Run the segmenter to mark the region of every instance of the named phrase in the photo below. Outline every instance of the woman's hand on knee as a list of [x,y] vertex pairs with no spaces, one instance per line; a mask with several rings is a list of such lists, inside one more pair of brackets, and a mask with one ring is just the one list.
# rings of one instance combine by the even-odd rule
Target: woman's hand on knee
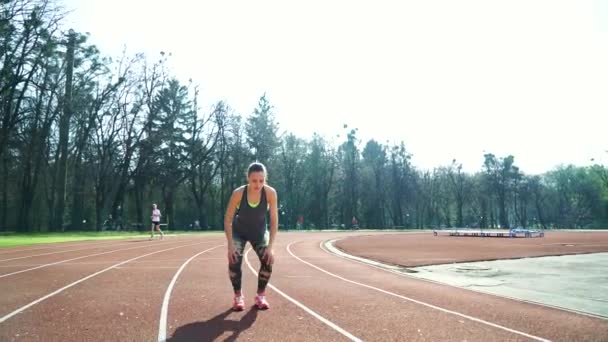
[[273,265],[274,261],[274,254],[272,250],[273,249],[265,248],[263,256],[262,261],[263,259],[265,263],[269,265]]
[[228,246],[228,253],[227,251],[228,260],[230,264],[234,264],[237,263],[238,259],[238,257],[235,249],[234,246]]

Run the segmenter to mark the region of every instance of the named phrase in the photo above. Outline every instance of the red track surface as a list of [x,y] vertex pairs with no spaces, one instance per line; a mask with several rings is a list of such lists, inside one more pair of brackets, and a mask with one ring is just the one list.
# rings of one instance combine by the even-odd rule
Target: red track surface
[[[198,253],[219,246],[194,258],[182,270],[170,294],[167,313],[166,337],[168,341],[246,340],[259,341],[347,341],[353,338],[370,341],[525,341],[537,338],[558,341],[605,341],[608,334],[608,321],[601,319],[436,284],[401,276],[329,254],[320,248],[321,241],[353,235],[369,235],[360,233],[280,233],[275,249],[276,262],[267,295],[271,305],[271,310],[259,311],[251,308],[257,281],[247,264],[243,264],[243,288],[248,306],[244,312],[231,312],[231,287],[228,278],[223,235],[166,238],[162,241],[101,242],[59,244],[43,250],[1,249],[0,259],[21,258],[7,261],[0,260],[0,341],[154,341],[158,339],[162,303],[170,283],[184,263]],[[398,234],[388,237],[392,242],[396,237],[424,241],[429,234]],[[388,239],[372,236],[345,240],[348,244],[365,240],[377,244]],[[257,256],[250,252],[247,258],[255,270],[258,266]],[[91,247],[75,251],[22,258],[33,255],[82,248]],[[4,277],[2,275],[39,266],[44,267]],[[34,304],[14,315],[7,317],[30,303]],[[551,242],[547,237],[536,241]]]
[[435,236],[429,233],[417,234],[384,234],[364,237],[355,237],[342,239],[336,243],[337,247],[351,254],[392,264],[408,267],[474,261],[529,257],[600,252],[608,252],[608,232],[559,232],[551,231],[543,238],[507,238],[485,237],[459,237],[444,235]]

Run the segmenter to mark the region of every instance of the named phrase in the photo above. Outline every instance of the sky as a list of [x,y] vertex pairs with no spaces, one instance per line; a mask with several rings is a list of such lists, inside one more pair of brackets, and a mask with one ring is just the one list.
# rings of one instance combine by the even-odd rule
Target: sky
[[71,11],[65,25],[91,35],[90,42],[98,46],[104,54],[118,56],[126,45],[128,53],[144,52],[153,59],[162,51],[171,52],[170,66],[176,76],[185,81],[191,79],[200,86],[203,109],[222,99],[238,113],[248,117],[264,92],[272,105],[281,131],[309,139],[314,132],[338,142],[345,140],[344,124],[357,129],[362,148],[369,139],[391,144],[404,142],[417,168],[428,169],[449,164],[455,158],[470,173],[481,170],[484,153],[493,153],[499,157],[514,155],[516,165],[529,174],[543,173],[561,164],[591,165],[591,157],[608,164],[608,0],[415,1],[359,0],[258,1],[122,0],[63,0],[64,6]]

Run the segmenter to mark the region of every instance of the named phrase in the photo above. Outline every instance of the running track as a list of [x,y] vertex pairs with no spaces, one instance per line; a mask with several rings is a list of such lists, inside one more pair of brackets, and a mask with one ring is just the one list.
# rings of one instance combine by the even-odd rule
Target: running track
[[231,288],[228,278],[223,234],[169,237],[161,241],[136,240],[70,243],[0,250],[0,341],[223,341],[558,341],[608,341],[608,320],[474,292],[402,276],[330,254],[322,248],[322,242],[359,233],[281,233],[275,245],[275,265],[267,295],[272,309],[259,312],[251,307],[257,283],[255,273],[259,265],[255,253],[249,252],[243,266],[243,289],[248,306],[244,312],[231,312]]

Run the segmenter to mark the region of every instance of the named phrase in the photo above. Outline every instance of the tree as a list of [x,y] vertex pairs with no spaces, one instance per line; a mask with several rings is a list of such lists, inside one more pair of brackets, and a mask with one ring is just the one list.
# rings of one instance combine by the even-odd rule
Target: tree
[[533,196],[532,191],[532,187],[534,186],[532,178],[524,175],[520,175],[522,176],[517,178],[514,184],[513,207],[513,211],[515,214],[516,221],[518,225],[524,228],[527,228],[529,220],[530,202]]
[[133,179],[133,193],[135,201],[137,220],[138,223],[144,223],[143,212],[144,194],[147,187],[156,175],[155,160],[156,147],[159,146],[159,136],[154,133],[158,130],[158,117],[160,108],[158,108],[156,98],[159,92],[165,85],[169,76],[166,67],[168,56],[163,52],[161,52],[161,57],[151,65],[148,64],[148,58],[143,58],[143,64],[139,70],[138,91],[136,95],[136,100],[140,105],[135,109],[144,111],[143,127],[138,128],[141,130],[139,141],[136,146],[136,154],[135,167],[132,169],[130,178]]
[[63,14],[58,6],[48,0],[14,0],[3,6],[0,12],[0,120],[0,158],[7,152],[6,148],[16,126],[27,112],[22,109],[26,95],[32,85],[33,79],[52,45],[50,43],[52,35],[59,29],[59,21],[63,19]]
[[545,219],[545,215],[546,199],[548,195],[548,190],[541,177],[537,175],[530,177],[529,182],[530,191],[531,191],[534,204],[534,208],[536,213],[537,222],[544,228],[548,228],[547,223]]
[[[41,169],[39,162],[40,142],[45,140],[45,126],[41,122],[43,110],[41,102],[32,98],[43,82],[44,68],[56,54],[57,39],[53,36],[59,29],[59,22],[63,17],[61,10],[54,2],[41,0],[15,0],[3,2],[0,12],[0,160],[3,172],[1,191],[0,225],[5,227],[8,221],[9,183],[16,183],[15,179],[11,180],[11,171],[19,170],[29,173],[20,179],[20,190],[26,190],[25,194],[12,197],[20,202],[18,209],[18,230],[30,229],[20,225],[29,223],[29,215]],[[26,147],[25,155],[20,155],[16,148],[30,137],[35,145]],[[9,164],[18,161],[22,157],[24,168],[12,168]],[[52,87],[49,82],[45,86]]]
[[607,189],[608,191],[608,168],[598,162],[597,163],[594,157],[590,160],[596,163],[592,166],[593,173],[594,171],[600,179],[606,191]]
[[196,124],[196,117],[193,113],[194,109],[192,103],[188,97],[188,88],[180,84],[178,80],[172,78],[165,87],[161,89],[155,98],[154,107],[159,109],[155,120],[155,126],[159,128],[154,132],[157,144],[154,153],[156,172],[155,179],[160,186],[165,206],[165,216],[170,230],[174,227],[174,201],[176,192],[187,176],[187,171],[185,167],[187,163],[187,141],[186,134],[189,128]]
[[202,227],[208,227],[208,219],[205,210],[208,201],[208,197],[211,187],[227,157],[226,144],[226,131],[228,123],[228,109],[224,102],[218,102],[215,106],[210,115],[199,118],[197,114],[197,101],[198,91],[196,91],[193,117],[190,121],[191,126],[188,133],[190,137],[186,142],[187,146],[189,166],[186,170],[191,192],[195,200],[197,211],[197,217]]
[[443,223],[447,227],[452,227],[453,213],[452,214],[454,193],[450,190],[451,182],[449,172],[449,167],[439,167],[434,174],[437,186],[434,192],[436,197],[437,209],[437,213],[439,216],[440,225]]
[[455,200],[456,214],[456,223],[457,227],[464,227],[464,220],[463,211],[465,202],[470,192],[471,186],[466,174],[462,170],[462,164],[458,163],[455,158],[447,169],[447,172],[449,180],[449,187],[451,190]]
[[510,227],[507,209],[507,200],[512,188],[513,180],[517,178],[519,174],[519,170],[514,164],[514,157],[510,155],[504,158],[497,159],[495,155],[489,153],[484,155],[485,160],[484,163],[488,184],[497,201],[499,213],[499,223],[502,228],[508,228]]
[[252,151],[253,159],[269,165],[280,143],[277,134],[278,130],[278,126],[275,121],[274,113],[272,111],[272,107],[264,94],[259,100],[257,108],[255,108],[253,113],[246,123],[247,142]]
[[492,197],[491,192],[487,189],[489,188],[486,173],[479,172],[471,176],[470,197],[471,204],[465,222],[474,227],[485,228],[493,226],[492,201]]
[[[17,221],[18,230],[26,230],[32,226],[32,211],[45,166],[44,162],[48,139],[52,126],[56,119],[59,110],[54,105],[58,100],[55,92],[51,92],[47,90],[58,88],[61,71],[59,67],[57,43],[52,37],[46,37],[45,53],[44,60],[33,79],[32,88],[28,93],[25,106],[32,109],[31,115],[25,116],[21,122],[21,131],[17,139],[18,153],[21,157],[19,203]],[[6,220],[6,212],[2,217]],[[6,221],[1,224],[6,226]]]
[[591,177],[591,171],[587,168],[580,168],[571,165],[559,167],[555,170],[548,173],[547,176],[548,180],[555,192],[554,211],[553,217],[558,227],[565,228],[565,227],[578,228],[589,226],[593,223],[595,217],[600,217],[602,212],[601,203],[601,187],[599,181]]
[[413,205],[418,202],[414,201],[417,175],[415,170],[411,164],[411,154],[407,152],[403,142],[399,145],[395,145],[390,148],[389,157],[389,178],[387,195],[387,200],[390,204],[387,207],[393,225],[410,227],[411,223],[414,218],[414,213],[415,209]]
[[[87,187],[91,185],[88,180],[92,177],[91,170],[99,170],[97,161],[108,162],[108,170],[112,175],[99,173],[94,186],[99,190],[100,180],[105,181],[109,186],[104,185],[103,189],[115,190],[116,186],[121,184],[122,179],[115,177],[121,157],[124,152],[120,148],[120,132],[122,128],[121,113],[114,105],[113,98],[125,80],[125,76],[115,77],[111,72],[109,66],[111,62],[107,59],[101,57],[99,52],[95,46],[89,46],[78,49],[82,53],[76,57],[79,67],[76,71],[74,91],[72,103],[74,132],[74,138],[69,155],[71,162],[73,176],[71,193],[72,201],[70,229],[81,230],[86,226],[85,208]],[[96,192],[97,198],[103,200],[96,202],[96,223],[102,220],[101,212],[108,206],[105,200],[106,193]],[[110,151],[104,151],[100,153],[99,149],[114,149],[111,154],[106,154],[114,158],[108,159],[96,159],[91,157],[95,154],[93,146],[97,147],[100,155]],[[94,143],[96,137],[101,131],[102,135],[98,136],[103,142]]]
[[[241,116],[229,111],[226,123],[226,133],[221,142],[220,148],[225,154],[224,162],[221,166],[219,174],[220,178],[220,194],[221,192],[219,207],[220,211],[224,212],[233,190],[244,182],[246,169],[250,161],[250,152],[246,144],[245,129]],[[218,220],[218,224],[222,224],[223,218]]]
[[309,143],[308,153],[305,164],[306,168],[304,182],[309,185],[309,194],[306,207],[309,215],[304,215],[317,228],[330,227],[329,214],[329,196],[334,186],[335,176],[337,166],[336,151],[331,147],[329,142],[318,134],[314,134],[312,139]]
[[357,146],[358,142],[356,135],[358,129],[351,129],[346,136],[347,140],[338,148],[338,159],[340,162],[341,178],[340,203],[341,201],[340,216],[340,221],[346,224],[350,224],[352,217],[358,217],[358,206],[359,202],[358,193],[359,170],[360,154]]
[[286,227],[295,227],[299,215],[302,215],[306,185],[301,181],[304,177],[305,171],[305,161],[307,150],[307,145],[305,141],[292,134],[288,134],[282,140],[279,157],[278,168],[281,178],[279,193],[283,194],[280,206],[281,206],[280,214]]
[[385,227],[384,216],[384,206],[385,200],[384,196],[385,190],[385,179],[387,159],[386,151],[386,147],[380,144],[373,139],[368,141],[362,152],[363,162],[363,166],[362,171],[366,173],[361,191],[363,195],[362,200],[364,208],[364,220],[369,227],[380,228]]

